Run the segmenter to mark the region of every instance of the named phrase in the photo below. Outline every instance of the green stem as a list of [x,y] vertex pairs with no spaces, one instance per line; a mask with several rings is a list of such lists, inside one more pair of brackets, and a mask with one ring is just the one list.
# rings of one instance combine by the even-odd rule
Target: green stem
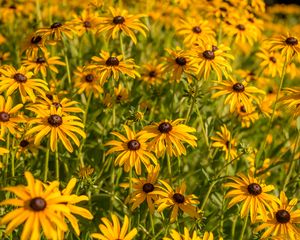
[[64,51],[64,55],[66,66],[67,73],[68,79],[68,83],[70,87],[71,85],[71,77],[69,63],[68,57],[66,51]]
[[43,26],[41,14],[40,5],[39,0],[36,0],[36,6],[37,20],[39,27],[42,27]]
[[123,57],[123,60],[127,59],[125,57],[125,53],[123,40],[122,33],[120,33],[120,45]]
[[50,146],[48,142],[48,147],[46,151],[45,167],[44,170],[44,182],[47,182],[48,171],[49,163],[50,150]]
[[55,165],[56,179],[57,180],[59,181],[59,162],[58,151],[58,147],[56,143],[55,158]]
[[154,224],[153,217],[150,211],[149,214],[151,226],[152,235],[153,234],[155,234],[155,229]]
[[244,219],[244,224],[242,230],[239,240],[244,240],[244,236],[247,225],[248,219],[248,213],[245,220]]
[[294,170],[296,161],[295,160],[295,156],[298,148],[300,136],[300,132],[298,129],[298,131],[295,144],[291,160],[289,166],[288,174],[286,176],[284,181],[283,190],[284,192],[286,189],[287,184],[288,186],[289,181]]
[[210,185],[208,190],[202,203],[200,210],[203,210],[204,209],[206,205],[211,192],[214,186],[217,182],[218,181],[213,181]]
[[132,191],[132,179],[133,175],[132,168],[131,166],[129,173],[129,192],[131,195]]
[[172,175],[171,162],[169,154],[167,152],[166,156],[167,154],[167,159],[168,171],[170,182],[171,184],[172,180],[171,182],[172,178]]
[[[12,152],[11,165],[12,163],[11,169],[12,173],[12,177],[15,177],[15,158],[16,150],[13,150]],[[13,138],[12,148],[14,146],[15,142],[15,138]]]
[[[6,153],[6,157],[4,169],[5,169],[4,172],[4,186],[6,183],[6,181],[8,173],[8,165],[10,154],[9,152],[7,155]],[[9,151],[10,147],[10,133],[8,133],[7,138],[6,147]]]
[[190,117],[196,101],[196,98],[198,90],[198,85],[196,82],[195,92],[193,97],[192,95],[192,104],[191,102],[190,107],[188,111],[186,116],[185,123],[186,123],[188,122]]

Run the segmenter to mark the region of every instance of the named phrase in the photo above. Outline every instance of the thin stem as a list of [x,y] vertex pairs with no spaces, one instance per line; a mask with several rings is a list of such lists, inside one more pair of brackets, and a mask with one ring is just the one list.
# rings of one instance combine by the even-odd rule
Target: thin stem
[[59,162],[58,151],[58,147],[56,142],[55,158],[55,165],[56,179],[57,180],[59,181]]
[[[12,173],[12,177],[15,177],[15,158],[16,150],[14,150],[12,151],[11,162],[11,166],[12,164],[11,169]],[[15,142],[15,138],[13,138],[12,148],[14,146]]]
[[133,175],[132,171],[132,167],[131,166],[129,173],[129,191],[131,195],[132,191],[132,176],[133,178],[132,174]]
[[170,184],[171,183],[172,175],[171,162],[169,154],[167,152],[166,156],[167,154],[167,158],[168,172],[170,180]]
[[151,226],[152,235],[153,234],[155,234],[155,229],[154,224],[153,217],[150,211],[149,214]]
[[49,164],[50,148],[50,143],[48,140],[48,147],[46,151],[45,167],[44,170],[44,182],[47,182],[48,170]]
[[204,209],[206,205],[211,192],[214,186],[217,182],[218,181],[213,181],[210,185],[208,190],[202,203],[200,210],[203,210]]
[[[5,167],[4,176],[4,184],[6,184],[6,181],[8,173],[8,165],[10,154],[9,152],[8,154],[6,154],[5,166],[3,167]],[[6,147],[9,151],[10,147],[10,133],[8,133],[6,145]]]
[[122,33],[120,33],[120,45],[123,57],[123,60],[125,60],[125,52],[124,48],[123,37]]
[[198,90],[198,85],[196,82],[195,92],[193,97],[192,95],[192,104],[191,102],[190,107],[188,111],[185,119],[185,123],[186,123],[188,122],[190,117],[196,101],[196,97]]
[[296,161],[294,160],[295,158],[296,153],[298,148],[300,136],[300,132],[298,129],[298,131],[295,144],[291,160],[289,166],[288,174],[286,176],[284,181],[283,190],[284,192],[286,189],[287,184],[288,186],[289,181],[294,170],[295,165]]
[[64,55],[66,66],[67,73],[68,79],[68,83],[71,87],[71,77],[69,63],[68,57],[66,51],[64,51]]
[[248,213],[245,220],[244,219],[244,224],[242,230],[239,240],[243,240],[244,238],[245,231],[247,226],[248,218]]
[[39,0],[36,0],[36,8],[37,20],[39,27],[42,27],[43,26],[41,14],[40,5]]

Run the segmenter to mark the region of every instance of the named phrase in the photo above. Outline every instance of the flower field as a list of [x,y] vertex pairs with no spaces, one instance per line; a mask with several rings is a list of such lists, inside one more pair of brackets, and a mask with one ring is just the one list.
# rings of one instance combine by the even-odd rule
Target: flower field
[[1,0],[0,5],[0,239],[7,240],[79,240],[250,240],[254,239],[300,240],[300,175],[300,5],[265,5],[264,0],[170,0],[162,1],[140,0],[92,0],[82,1],[60,0]]

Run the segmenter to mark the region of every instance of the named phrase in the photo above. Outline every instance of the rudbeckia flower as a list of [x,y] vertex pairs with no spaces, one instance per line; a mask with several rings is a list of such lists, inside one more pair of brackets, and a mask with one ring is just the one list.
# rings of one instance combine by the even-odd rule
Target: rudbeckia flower
[[186,195],[186,185],[184,182],[174,190],[168,183],[160,179],[160,183],[162,183],[164,187],[165,188],[161,187],[161,190],[157,191],[155,191],[155,193],[160,195],[160,198],[155,202],[158,206],[157,211],[161,212],[165,209],[171,207],[172,211],[170,217],[170,221],[171,223],[175,221],[177,219],[178,215],[178,211],[180,210],[194,218],[198,218],[199,216],[196,206],[199,202],[194,194],[188,195]]
[[130,37],[136,45],[137,41],[135,34],[132,30],[135,30],[141,33],[146,37],[146,33],[145,31],[149,29],[139,20],[139,18],[145,16],[141,14],[136,14],[132,15],[127,12],[126,10],[116,9],[112,7],[109,8],[109,9],[111,13],[111,16],[107,17],[102,17],[100,23],[98,27],[98,32],[105,32],[105,34],[108,41],[110,38],[114,39],[118,37],[119,32],[121,32]]
[[35,34],[40,35],[41,35],[45,38],[49,38],[51,40],[57,41],[62,39],[63,36],[67,36],[69,38],[73,38],[73,32],[74,30],[69,23],[55,22],[49,27],[45,28],[41,28],[36,31]]
[[141,160],[145,167],[149,167],[150,163],[149,158],[157,166],[157,160],[153,154],[149,150],[148,143],[146,143],[146,139],[143,138],[130,129],[128,126],[124,125],[123,126],[126,132],[127,137],[117,132],[112,132],[112,134],[120,139],[121,141],[112,140],[106,143],[105,146],[114,146],[106,152],[106,155],[116,152],[120,152],[115,160],[115,165],[124,166],[124,170],[127,172],[133,167],[135,167],[135,171],[139,176],[141,173]]
[[18,116],[12,116],[15,115],[23,106],[23,104],[19,104],[13,107],[13,102],[11,97],[9,96],[5,102],[5,98],[1,95],[0,96],[0,138],[3,137],[7,130],[13,135],[17,134],[18,123],[23,122],[24,122],[24,119]]
[[71,143],[68,137],[72,139],[74,143],[78,146],[81,144],[78,138],[74,133],[78,134],[85,139],[86,135],[83,130],[84,126],[79,117],[70,115],[64,116],[60,107],[57,109],[53,105],[50,110],[37,109],[33,111],[37,114],[37,118],[29,120],[29,124],[34,124],[37,126],[34,126],[27,131],[26,136],[30,136],[35,134],[34,139],[35,137],[34,144],[39,145],[43,138],[50,134],[50,147],[52,151],[56,151],[58,141],[61,140],[66,149],[70,152],[73,152],[73,148]]
[[153,63],[149,63],[144,65],[142,69],[141,80],[145,81],[147,84],[156,85],[157,85],[163,82],[164,73],[163,68],[163,64],[159,64],[155,62]]
[[186,154],[186,150],[182,142],[185,142],[194,147],[198,146],[196,142],[197,138],[189,133],[197,131],[193,128],[181,123],[185,119],[178,119],[173,121],[165,120],[158,123],[154,123],[148,126],[145,126],[138,134],[141,138],[146,139],[153,139],[149,143],[149,148],[155,152],[158,157],[163,156],[166,151],[171,156],[178,156]]
[[13,66],[8,66],[4,68],[0,68],[0,82],[0,93],[5,91],[8,96],[12,95],[18,88],[23,103],[27,102],[26,101],[27,95],[33,103],[36,99],[36,93],[41,95],[45,95],[45,91],[49,91],[47,86],[47,82],[41,79],[32,78],[33,74],[27,68],[23,66],[19,69],[15,69]]
[[286,95],[282,97],[278,100],[283,104],[281,105],[285,105],[292,114],[293,112],[294,117],[300,116],[300,88],[285,88],[282,92]]
[[272,76],[270,77],[280,76],[282,71],[283,63],[282,57],[281,57],[279,53],[273,52],[271,52],[265,49],[261,49],[260,52],[259,52],[255,55],[262,60],[260,64],[261,69],[265,75]]
[[171,238],[167,237],[164,237],[163,240],[212,240],[214,239],[213,234],[212,232],[205,232],[203,236],[204,237],[200,237],[197,233],[197,231],[193,231],[192,235],[190,235],[189,231],[185,226],[184,228],[184,232],[185,233],[181,234],[175,230],[172,229],[170,234],[171,236]]
[[254,230],[257,232],[265,229],[265,232],[260,237],[264,239],[273,236],[281,237],[284,239],[296,240],[300,238],[300,228],[296,225],[300,223],[300,209],[293,210],[297,204],[298,201],[296,197],[289,201],[288,199],[283,191],[280,191],[280,202],[275,204],[273,208],[267,215],[267,219],[259,226]]
[[115,214],[111,214],[112,222],[110,221],[106,218],[101,218],[101,219],[104,224],[100,224],[99,227],[101,234],[99,233],[95,233],[91,234],[91,237],[96,239],[105,240],[110,240],[114,239],[119,240],[132,240],[137,234],[137,230],[138,229],[134,228],[128,233],[129,221],[127,216],[125,214],[124,221],[124,222],[121,228],[120,223],[120,222],[118,218]]
[[279,202],[279,200],[267,192],[274,190],[274,185],[269,185],[261,184],[259,180],[253,177],[252,172],[250,175],[246,176],[240,173],[235,177],[230,177],[228,178],[234,182],[225,183],[224,186],[227,187],[235,188],[227,192],[224,198],[232,198],[229,203],[228,208],[230,208],[239,202],[243,202],[240,212],[242,218],[247,217],[250,211],[250,219],[253,224],[256,220],[259,213],[263,220],[267,220],[267,212],[266,208],[268,209],[272,209],[272,205]]

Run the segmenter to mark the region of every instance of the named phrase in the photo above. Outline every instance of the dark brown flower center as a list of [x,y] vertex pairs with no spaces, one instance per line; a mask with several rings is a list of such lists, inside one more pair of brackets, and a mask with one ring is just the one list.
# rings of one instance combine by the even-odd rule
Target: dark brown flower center
[[202,54],[204,58],[209,60],[213,60],[215,57],[214,51],[206,50],[202,53]]
[[89,74],[85,76],[85,81],[90,83],[93,82],[94,78],[93,74]]
[[138,150],[139,148],[140,150],[140,143],[136,140],[130,140],[127,144],[128,149],[134,151]]
[[58,107],[62,107],[62,106],[59,102],[53,102],[52,105],[55,106],[56,109],[60,108]]
[[276,218],[277,222],[284,224],[284,223],[288,223],[290,220],[290,215],[288,211],[284,210],[280,210],[276,212]]
[[220,7],[219,10],[223,12],[227,12],[227,9],[224,7]]
[[167,122],[165,122],[161,123],[158,127],[158,130],[162,133],[167,133],[171,131],[172,130],[172,126],[171,124]]
[[152,192],[154,189],[154,188],[153,184],[149,183],[145,183],[143,186],[143,191],[146,193]]
[[27,77],[24,75],[20,73],[16,73],[13,78],[14,78],[14,80],[20,83],[25,83],[27,81]]
[[42,64],[40,63],[45,63],[46,61],[44,57],[39,57],[36,59],[36,63]]
[[90,21],[84,21],[84,23],[83,23],[85,28],[91,28],[92,26]]
[[42,37],[40,36],[36,36],[31,38],[31,43],[34,44],[38,44],[42,39]]
[[256,183],[250,183],[252,184],[248,185],[247,189],[249,194],[256,196],[262,193],[262,189],[260,185]]
[[109,57],[106,61],[106,65],[109,66],[118,66],[119,65],[119,61],[117,57]]
[[32,210],[37,212],[40,211],[44,210],[45,209],[47,205],[46,201],[43,198],[39,197],[35,197],[37,198],[34,198],[30,200],[30,204],[29,205]]
[[289,37],[285,40],[286,44],[293,46],[298,44],[298,40],[294,37]]
[[28,146],[29,145],[29,141],[25,140],[23,140],[18,144],[23,148],[24,148]]
[[123,24],[125,22],[125,18],[122,16],[115,16],[113,19],[113,23],[116,24]]
[[62,26],[62,23],[58,22],[53,23],[50,27],[52,29],[58,28]]
[[154,70],[153,70],[149,72],[149,77],[151,78],[155,78],[157,75],[156,71]]
[[236,25],[236,28],[241,31],[244,31],[246,29],[244,25],[240,24]]
[[178,193],[176,193],[173,195],[173,199],[175,202],[180,204],[185,202],[185,198],[182,194]]
[[192,30],[193,32],[198,34],[202,32],[201,28],[198,26],[196,26],[192,28]]
[[248,18],[248,21],[252,23],[254,23],[254,19],[252,18]]
[[175,60],[175,61],[178,65],[182,66],[186,65],[187,61],[186,62],[186,58],[182,57],[177,57]]
[[0,112],[0,122],[8,122],[10,118],[10,115],[8,113],[4,112]]
[[271,56],[269,59],[271,62],[276,63],[277,61],[275,57]]
[[60,126],[63,122],[62,117],[58,115],[54,114],[55,115],[50,115],[49,119],[48,117],[48,122],[51,126],[56,127]]
[[236,92],[243,92],[245,89],[244,85],[240,83],[235,83],[232,87],[232,89]]
[[240,109],[241,112],[246,113],[246,110],[244,106],[241,106]]
[[53,99],[53,95],[49,94],[46,94],[46,97],[50,100],[52,101]]

